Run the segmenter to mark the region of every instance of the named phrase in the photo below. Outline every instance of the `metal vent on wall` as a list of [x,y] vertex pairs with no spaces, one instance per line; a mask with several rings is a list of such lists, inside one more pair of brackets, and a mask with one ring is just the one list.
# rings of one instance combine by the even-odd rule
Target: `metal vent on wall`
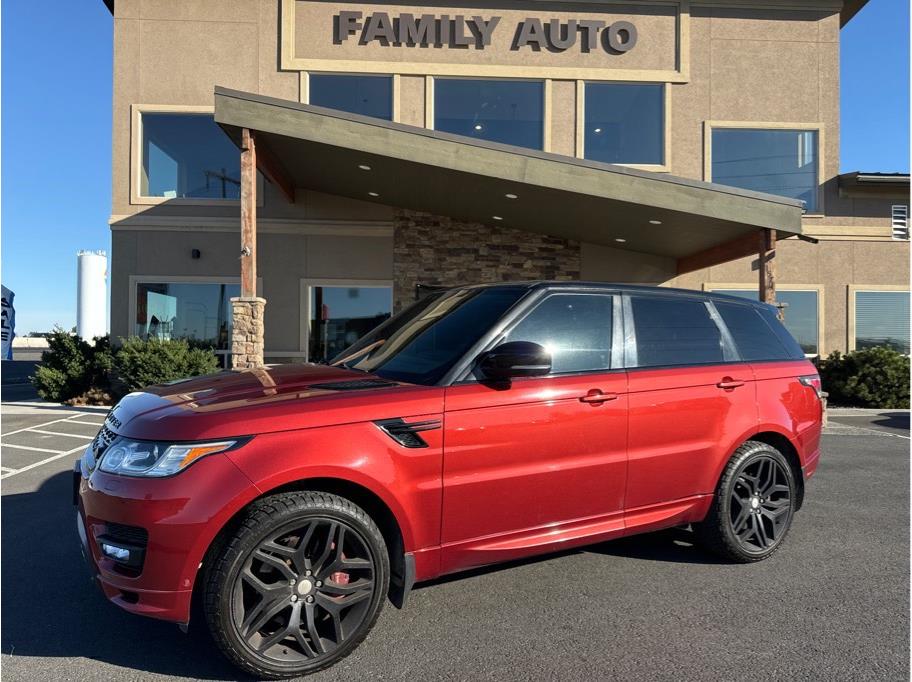
[[908,205],[892,205],[892,235],[894,239],[901,240],[909,240]]

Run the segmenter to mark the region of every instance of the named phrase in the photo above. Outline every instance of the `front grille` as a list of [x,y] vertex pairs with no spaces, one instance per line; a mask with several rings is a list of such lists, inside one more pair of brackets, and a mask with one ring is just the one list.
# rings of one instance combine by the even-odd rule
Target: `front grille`
[[117,435],[105,425],[102,426],[92,443],[92,448],[97,461],[110,445]]
[[144,528],[111,522],[107,522],[105,536],[115,543],[122,544],[145,549],[148,543],[148,531]]

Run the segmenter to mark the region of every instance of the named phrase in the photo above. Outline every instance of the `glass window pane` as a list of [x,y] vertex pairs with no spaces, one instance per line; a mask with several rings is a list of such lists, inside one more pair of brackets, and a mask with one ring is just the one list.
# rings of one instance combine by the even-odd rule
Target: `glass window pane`
[[608,369],[610,365],[612,318],[612,299],[611,295],[586,294],[561,294],[548,297],[533,310],[508,334],[506,341],[530,341],[545,347],[552,356],[552,374]]
[[543,84],[536,81],[447,79],[439,78],[434,82],[434,97],[435,129],[470,137],[541,150],[543,144]]
[[310,288],[309,362],[326,362],[390,317],[392,309],[392,287],[326,286],[314,286]]
[[696,299],[666,298],[655,296],[632,296],[631,300],[636,338],[637,354],[637,367],[722,363],[724,359],[721,334],[718,327],[712,319],[704,302]]
[[392,78],[387,76],[310,74],[308,87],[310,104],[392,121]]
[[628,164],[664,164],[664,86],[659,84],[637,84],[585,83],[585,158],[609,163]]
[[[815,355],[819,353],[818,295],[816,291],[795,291],[777,290],[776,297],[778,301],[787,304],[783,312],[783,324],[788,331],[801,347],[804,354],[809,355]],[[757,290],[723,290],[719,289],[714,292],[745,298],[754,301],[758,300]]]
[[910,292],[866,291],[858,291],[855,295],[855,332],[856,350],[878,346],[886,346],[905,354],[910,354]]
[[173,198],[239,199],[240,193],[240,152],[209,114],[142,113],[142,172],[140,192],[142,196]]
[[198,283],[138,283],[137,288],[136,315],[134,334],[144,339],[155,338],[166,340],[182,338],[209,344],[220,350],[229,350],[232,324],[231,297],[240,296],[240,286],[236,284]]
[[754,307],[735,303],[724,303],[716,301],[715,305],[735,342],[741,359],[751,361],[788,359],[788,354],[771,327],[764,320]]
[[817,212],[818,176],[818,144],[817,131],[786,130],[735,129],[716,128],[712,130],[712,182],[803,200],[809,213]]

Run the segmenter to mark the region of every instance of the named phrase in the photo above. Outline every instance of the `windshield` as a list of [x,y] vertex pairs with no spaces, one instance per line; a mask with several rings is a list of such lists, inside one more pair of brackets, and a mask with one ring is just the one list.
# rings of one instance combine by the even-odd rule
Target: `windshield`
[[436,384],[503,314],[524,295],[527,289],[520,287],[460,289],[429,295],[385,322],[333,359],[332,365],[374,373],[388,379],[426,385]]

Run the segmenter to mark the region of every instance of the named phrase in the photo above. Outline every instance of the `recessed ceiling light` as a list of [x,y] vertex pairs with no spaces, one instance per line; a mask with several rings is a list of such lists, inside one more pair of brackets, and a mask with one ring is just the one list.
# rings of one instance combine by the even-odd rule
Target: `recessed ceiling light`
[[379,195],[377,192],[371,191],[367,193],[369,194],[368,195],[372,197],[379,197]]
[[481,131],[483,128],[484,127],[480,124],[475,124],[474,126],[474,130],[479,131]]
[[615,238],[615,241],[619,243],[625,243],[627,240],[623,238]]
[[598,134],[602,132],[602,129],[600,128],[595,128],[594,131],[597,135]]
[[502,221],[503,219],[501,216],[493,215],[492,218],[497,221]]
[[506,196],[505,197],[512,200],[513,199],[517,199],[518,197],[518,195],[512,193],[508,193],[504,195]]
[[360,164],[359,166],[358,164],[358,168],[362,170],[369,171],[371,170],[371,167],[368,165],[364,164]]
[[661,225],[662,223],[662,221],[653,219],[654,220],[649,220],[648,222],[653,225]]

